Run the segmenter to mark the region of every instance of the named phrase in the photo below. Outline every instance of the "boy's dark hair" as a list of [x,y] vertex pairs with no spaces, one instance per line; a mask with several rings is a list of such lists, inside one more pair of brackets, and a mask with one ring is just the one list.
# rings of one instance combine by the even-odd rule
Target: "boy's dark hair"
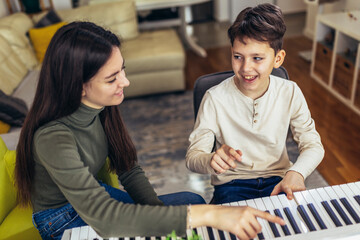
[[284,34],[286,30],[286,25],[285,25],[281,9],[277,6],[269,3],[264,3],[266,4],[261,4],[255,7],[248,7],[241,11],[234,22],[228,30],[228,36],[230,40],[232,46],[233,46],[234,40],[237,39],[244,43],[244,38],[248,38],[256,40],[262,42],[268,42],[271,48],[275,49],[275,53],[282,49],[283,39]]

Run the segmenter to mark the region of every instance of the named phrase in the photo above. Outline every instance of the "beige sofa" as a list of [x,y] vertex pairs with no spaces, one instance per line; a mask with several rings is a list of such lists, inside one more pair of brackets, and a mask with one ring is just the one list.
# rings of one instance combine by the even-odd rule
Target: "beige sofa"
[[[107,28],[119,35],[122,40],[121,50],[126,63],[126,73],[131,85],[125,91],[125,97],[132,97],[165,92],[181,91],[185,89],[184,73],[185,57],[183,46],[175,30],[171,29],[142,32],[138,30],[136,11],[134,1],[128,0],[124,1],[85,6],[66,10],[56,11],[63,21],[70,22],[76,20],[86,20],[94,22]],[[26,34],[45,13],[31,17],[23,13],[16,13],[0,19],[0,89],[7,94],[23,99],[30,108],[33,99],[39,74],[40,65],[35,56],[34,50]],[[9,133],[1,135],[9,149],[15,149],[17,143],[20,130],[19,128],[11,128]]]

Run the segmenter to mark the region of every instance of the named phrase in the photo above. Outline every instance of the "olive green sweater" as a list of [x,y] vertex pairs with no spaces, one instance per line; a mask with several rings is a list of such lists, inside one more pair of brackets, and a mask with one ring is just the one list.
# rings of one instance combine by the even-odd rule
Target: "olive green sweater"
[[100,186],[96,177],[98,172],[105,163],[108,153],[107,139],[99,118],[99,114],[103,109],[93,109],[82,104],[78,110],[69,116],[51,122],[43,126],[36,131],[34,138],[35,177],[32,192],[32,204],[35,212],[51,208],[57,208],[70,203],[85,222],[91,226],[103,237],[164,236],[174,230],[180,235],[184,235],[186,226],[186,206],[163,206],[141,168],[137,165],[132,169],[119,175],[119,181],[137,204],[125,204],[110,197],[104,188]]

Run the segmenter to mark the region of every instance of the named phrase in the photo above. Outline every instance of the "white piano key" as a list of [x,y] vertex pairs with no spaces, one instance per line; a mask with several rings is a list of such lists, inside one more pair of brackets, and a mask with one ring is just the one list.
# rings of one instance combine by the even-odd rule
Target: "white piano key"
[[309,231],[297,210],[297,204],[295,200],[294,199],[290,200],[284,195],[282,194],[277,196],[279,197],[279,199],[283,205],[284,206],[288,206],[298,226],[301,230],[302,233],[306,233],[309,232]]
[[79,239],[83,240],[81,239],[83,239],[87,240],[88,238],[89,227],[90,228],[89,226],[81,226],[80,228],[80,232]]
[[[257,209],[257,205],[256,205],[254,200],[252,199],[248,199],[250,200],[246,200],[246,202],[247,206]],[[259,223],[262,227],[262,231],[264,231],[264,227],[262,226],[266,225],[264,220],[260,218],[257,218],[257,219]],[[259,239],[257,236],[255,239]],[[264,233],[263,234],[264,236]]]
[[[353,224],[355,223],[351,216],[346,209],[342,204],[338,196],[335,192],[331,186],[327,186],[329,187],[324,187],[324,189],[330,197],[331,199],[335,199],[338,203],[338,204],[342,211],[345,216],[343,217],[347,218],[348,223],[347,225],[351,224],[349,223]],[[344,221],[345,223],[345,220]]]
[[61,240],[70,240],[72,231],[72,229],[66,229],[64,232],[62,237]]
[[73,228],[71,233],[71,237],[70,240],[77,240],[81,238],[79,238],[80,236],[80,227],[76,227],[78,228]]
[[203,240],[210,240],[210,238],[206,227],[204,226],[202,226],[201,228],[200,226],[203,238]]
[[357,194],[360,194],[360,181],[356,182],[353,183],[357,186],[358,191]]
[[[269,197],[265,197],[263,198],[262,199],[264,204],[267,210],[273,215],[275,215],[274,212],[274,207]],[[284,237],[285,235],[280,226],[275,224],[275,227],[279,233],[281,237]],[[274,237],[276,237],[275,235]]]
[[330,201],[331,199],[330,197],[324,189],[325,188],[318,188],[316,189],[315,189],[319,195],[322,200],[323,201],[327,201],[329,205],[329,206],[332,210],[343,226],[346,225],[345,223],[337,211],[331,203]]
[[205,239],[205,236],[204,236],[202,227],[197,227],[196,230],[198,235],[203,239]]
[[[296,201],[298,204],[303,206],[305,211],[309,217],[310,219],[310,220],[316,229],[316,231],[321,230],[320,226],[319,226],[314,217],[310,211],[307,205],[307,201],[306,201],[301,193],[302,192],[294,192],[294,196]],[[307,226],[309,230],[310,230],[308,226]],[[306,220],[304,219],[303,219],[304,221]]]
[[325,210],[321,204],[321,199],[315,200],[316,199],[312,196],[311,192],[313,192],[313,190],[307,190],[301,192],[304,198],[308,203],[312,203],[316,208],[318,212],[328,229],[330,228],[334,228],[336,227],[335,225]]
[[98,235],[93,228],[89,227],[88,238],[91,240],[95,239],[96,238],[100,240],[101,240],[103,239],[99,236]]
[[340,185],[332,186],[332,187],[340,199],[342,198],[346,198],[354,211],[356,214],[356,215],[360,217],[360,208],[357,207],[360,205],[358,205],[353,197],[354,196],[352,192],[349,187],[345,184]]
[[[274,235],[271,230],[269,225],[265,219],[261,219],[261,225],[263,228],[263,232],[265,239],[269,239],[273,237],[274,237]],[[256,205],[257,209],[262,210],[260,211],[265,211],[267,210],[264,203],[263,202],[261,198],[255,198],[254,201]]]
[[279,209],[279,210],[281,213],[282,217],[286,223],[286,225],[288,228],[291,234],[292,235],[296,234],[295,233],[291,226],[291,225],[283,209],[283,207],[277,195],[275,196],[270,196],[270,200],[271,200],[275,208],[275,209]]
[[360,195],[360,187],[358,187],[356,183],[348,183],[347,185],[349,186],[355,195]]
[[209,227],[213,230],[212,231],[213,235],[215,240],[220,240],[220,237],[217,229]]

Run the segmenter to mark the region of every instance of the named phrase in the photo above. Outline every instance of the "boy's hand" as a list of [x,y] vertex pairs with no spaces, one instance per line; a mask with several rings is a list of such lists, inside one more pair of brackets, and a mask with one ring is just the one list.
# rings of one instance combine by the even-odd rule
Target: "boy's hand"
[[306,190],[306,189],[303,176],[299,173],[294,171],[288,171],[282,181],[277,184],[274,188],[271,194],[271,196],[276,195],[282,192],[286,193],[287,198],[290,200],[294,199],[293,198],[293,192],[301,191]]
[[210,162],[210,166],[214,169],[216,173],[223,173],[229,169],[234,167],[235,169],[236,165],[235,161],[241,162],[242,158],[242,152],[239,150],[235,150],[227,145],[223,144],[219,149],[217,149]]

